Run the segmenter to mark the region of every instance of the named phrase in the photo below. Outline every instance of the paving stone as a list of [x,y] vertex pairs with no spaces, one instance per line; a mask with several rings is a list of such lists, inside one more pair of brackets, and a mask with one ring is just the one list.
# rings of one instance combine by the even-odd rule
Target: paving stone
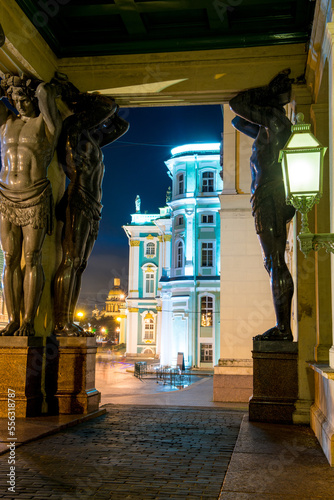
[[[19,447],[16,451],[16,488],[20,499],[69,500],[148,500],[153,499],[214,500],[218,498],[238,433],[243,413],[239,411],[223,410],[219,408],[186,408],[110,405],[106,415],[70,428],[55,435]],[[7,458],[4,454],[0,459],[0,475],[8,473]],[[11,498],[1,490],[2,498]]]

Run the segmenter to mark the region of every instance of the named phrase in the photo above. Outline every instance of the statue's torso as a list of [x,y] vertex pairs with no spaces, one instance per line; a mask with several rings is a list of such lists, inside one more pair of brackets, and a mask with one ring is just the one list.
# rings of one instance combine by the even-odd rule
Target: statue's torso
[[46,178],[48,165],[50,164],[53,154],[53,146],[47,138],[44,121],[41,115],[35,118],[29,118],[26,122],[11,114],[6,121],[1,127],[1,140],[2,166],[0,174],[0,181],[13,190],[18,190],[28,187],[37,182]]
[[66,142],[67,160],[67,174],[71,182],[75,182],[76,184],[81,186],[91,194],[95,199],[95,200],[100,202],[102,198],[102,183],[104,172],[103,155],[101,149],[90,132],[86,131],[76,136],[72,135]]
[[260,126],[259,133],[252,146],[252,154],[250,160],[251,173],[252,179],[251,192],[253,193],[259,187],[269,182],[283,179],[281,163],[278,162],[280,150],[284,147],[291,133],[291,123],[285,115],[282,115],[279,120],[273,120],[271,128]]

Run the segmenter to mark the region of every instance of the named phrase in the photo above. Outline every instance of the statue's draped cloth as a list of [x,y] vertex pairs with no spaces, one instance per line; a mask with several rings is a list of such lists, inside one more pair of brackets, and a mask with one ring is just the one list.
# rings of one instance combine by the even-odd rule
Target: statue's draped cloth
[[52,235],[53,223],[53,199],[51,185],[49,179],[43,179],[27,188],[19,190],[13,190],[0,182],[0,212],[6,220],[18,226],[24,227],[30,225],[35,229],[39,229],[46,228],[49,235]]
[[92,194],[80,184],[71,181],[65,192],[63,197],[57,206],[56,210],[57,218],[65,222],[67,214],[66,209],[69,205],[70,209],[69,216],[71,217],[72,210],[81,214],[90,222],[90,235],[95,241],[97,238],[99,229],[99,225],[101,218],[101,214],[103,206],[98,200],[96,200]]
[[280,237],[285,229],[285,224],[294,217],[295,209],[291,206],[286,204],[286,200],[283,181],[279,179],[277,180],[271,181],[259,186],[251,197],[252,211],[255,221],[256,234],[259,234],[272,229],[275,237]]

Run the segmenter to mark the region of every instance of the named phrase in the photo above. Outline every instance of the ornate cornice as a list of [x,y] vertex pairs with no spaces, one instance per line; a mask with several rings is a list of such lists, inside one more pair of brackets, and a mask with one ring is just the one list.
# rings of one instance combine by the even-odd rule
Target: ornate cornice
[[136,247],[137,245],[139,248],[140,244],[140,241],[138,240],[130,240],[130,246]]

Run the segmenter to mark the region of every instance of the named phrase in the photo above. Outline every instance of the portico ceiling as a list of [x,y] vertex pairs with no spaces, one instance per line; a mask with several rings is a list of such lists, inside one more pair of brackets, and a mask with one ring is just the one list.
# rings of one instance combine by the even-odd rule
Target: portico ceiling
[[307,42],[309,36],[315,1],[306,0],[108,0],[39,0],[16,0],[16,2],[35,26],[56,55],[60,57],[131,54],[195,50],[223,49]]
[[97,0],[0,0],[0,17],[6,36],[6,43],[0,50],[0,72],[23,72],[48,81],[57,70],[66,73],[71,81],[83,91],[97,91],[114,96],[120,105],[135,106],[218,103],[227,102],[234,94],[242,89],[265,84],[280,70],[290,66],[294,79],[304,74],[315,2],[308,0]]

